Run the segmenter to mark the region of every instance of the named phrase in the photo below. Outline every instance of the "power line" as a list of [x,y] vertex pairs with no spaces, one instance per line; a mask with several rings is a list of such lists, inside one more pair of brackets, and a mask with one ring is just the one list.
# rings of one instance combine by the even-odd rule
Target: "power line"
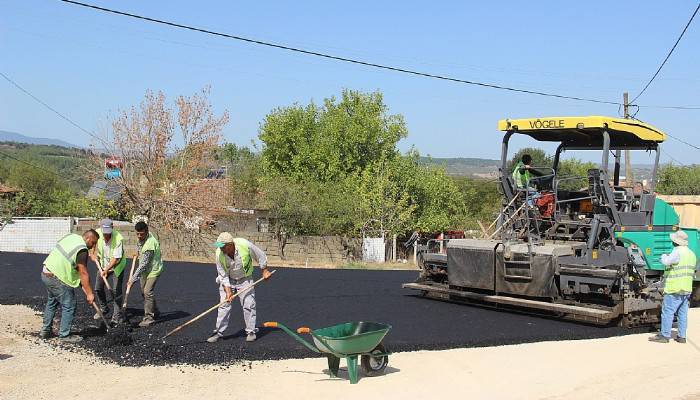
[[323,53],[245,37],[210,30],[125,12],[70,0],[61,0],[63,2],[100,11],[151,22],[168,26],[236,40],[258,45],[339,61],[354,64],[429,78],[495,89],[554,98],[603,104],[616,105],[621,104],[617,102],[551,93],[510,87],[489,83],[467,80],[397,67]]
[[697,146],[687,142],[683,140],[671,135],[667,133],[666,134],[666,135],[678,141],[691,147],[695,149],[700,150],[700,147]]
[[700,3],[699,3],[691,17],[685,27],[681,33],[673,46],[663,61],[655,73],[639,94],[630,102],[633,103],[642,95],[654,80],[660,72],[670,57],[677,46],[700,9]]
[[674,106],[652,105],[635,105],[636,107],[643,108],[648,108],[665,109],[686,110],[700,110],[700,106]]
[[21,91],[63,119],[75,127],[79,129],[87,134],[92,137],[102,142],[102,139],[86,129],[82,127],[72,120],[49,105],[25,89],[17,83],[2,72],[0,72],[0,76],[16,87]]

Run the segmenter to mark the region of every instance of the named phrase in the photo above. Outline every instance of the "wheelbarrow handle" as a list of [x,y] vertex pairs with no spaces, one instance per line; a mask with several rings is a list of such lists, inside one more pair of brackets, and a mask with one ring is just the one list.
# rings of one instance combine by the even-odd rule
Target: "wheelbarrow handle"
[[280,323],[272,321],[263,323],[263,326],[269,328],[277,328],[281,329],[290,336],[310,350],[317,353],[321,353],[321,351],[315,346],[311,344],[305,340],[292,330]]
[[307,327],[301,327],[296,330],[298,334],[303,334],[310,333],[311,331],[311,329]]

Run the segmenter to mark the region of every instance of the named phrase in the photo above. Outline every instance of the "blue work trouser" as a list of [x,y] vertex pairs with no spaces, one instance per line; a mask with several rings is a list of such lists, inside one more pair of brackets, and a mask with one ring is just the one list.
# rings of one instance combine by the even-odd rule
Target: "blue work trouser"
[[689,307],[690,295],[684,294],[664,294],[662,306],[661,325],[661,335],[667,338],[671,338],[671,330],[674,317],[677,313],[678,321],[678,337],[686,338],[686,336],[688,309]]
[[59,337],[65,337],[70,335],[70,330],[76,307],[76,298],[74,288],[66,285],[54,276],[47,276],[42,272],[41,278],[46,287],[48,295],[48,300],[44,311],[43,320],[42,332],[51,333],[52,324],[56,311],[59,305],[61,306],[61,315],[59,333]]

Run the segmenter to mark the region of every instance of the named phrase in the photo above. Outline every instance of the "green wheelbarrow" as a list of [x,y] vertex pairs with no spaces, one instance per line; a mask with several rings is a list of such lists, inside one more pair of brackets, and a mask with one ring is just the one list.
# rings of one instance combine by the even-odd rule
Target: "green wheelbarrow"
[[[279,328],[313,352],[325,354],[327,358],[330,376],[337,377],[339,368],[340,358],[345,358],[347,362],[349,379],[351,384],[356,384],[358,380],[357,359],[361,358],[360,366],[365,376],[375,376],[383,374],[388,364],[388,353],[381,342],[391,328],[388,324],[369,322],[350,322],[313,330],[306,327],[297,328],[296,333],[284,325],[277,322],[265,322],[262,326],[270,328]],[[310,333],[313,338],[313,345],[298,334]]]

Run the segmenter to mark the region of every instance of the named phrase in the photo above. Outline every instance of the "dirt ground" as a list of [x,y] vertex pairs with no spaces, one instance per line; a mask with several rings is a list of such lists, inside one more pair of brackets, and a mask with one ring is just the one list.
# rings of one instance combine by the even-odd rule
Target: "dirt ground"
[[652,399],[700,399],[700,309],[691,310],[688,336],[698,338],[696,342],[660,344],[647,342],[648,333],[602,339],[534,343],[518,345],[437,351],[423,351],[392,354],[385,376],[361,379],[357,385],[350,385],[343,369],[340,378],[330,378],[324,373],[326,360],[317,358],[245,363],[223,367],[178,365],[174,366],[118,367],[77,350],[57,347],[34,336],[40,326],[40,314],[25,306],[0,304],[0,399],[72,399],[87,396],[94,399],[200,399],[224,396],[235,399],[308,398],[352,398],[417,399],[444,396],[479,399]]

